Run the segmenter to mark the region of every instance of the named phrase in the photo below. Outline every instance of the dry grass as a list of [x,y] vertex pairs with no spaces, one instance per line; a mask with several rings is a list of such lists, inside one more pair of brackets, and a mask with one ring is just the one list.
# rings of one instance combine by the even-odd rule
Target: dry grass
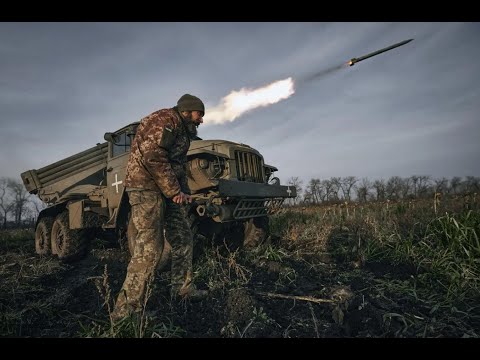
[[[274,215],[270,222],[271,237],[256,249],[231,251],[226,245],[206,247],[202,257],[195,264],[194,281],[210,289],[210,301],[178,308],[165,303],[169,276],[165,273],[150,287],[146,299],[154,299],[162,311],[150,313],[146,302],[142,314],[113,323],[110,318],[116,294],[124,276],[114,272],[127,266],[118,262],[113,252],[92,253],[89,260],[77,268],[34,253],[33,231],[0,232],[0,276],[0,336],[155,337],[207,336],[212,337],[326,337],[330,336],[391,337],[478,337],[480,324],[480,215],[477,200],[435,198],[430,200],[286,208]],[[349,299],[338,300],[338,289],[349,289]],[[89,302],[90,310],[86,311],[84,301]],[[155,295],[160,289],[164,295]],[[66,310],[76,306],[69,314]],[[109,262],[109,267],[99,264]]]

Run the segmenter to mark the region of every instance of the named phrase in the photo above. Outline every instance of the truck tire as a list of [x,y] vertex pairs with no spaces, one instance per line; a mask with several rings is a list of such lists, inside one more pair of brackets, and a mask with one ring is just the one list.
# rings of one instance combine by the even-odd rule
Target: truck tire
[[244,240],[243,245],[247,248],[251,248],[256,247],[262,244],[267,238],[269,234],[269,218],[266,216],[260,217],[253,218],[249,220],[245,223],[244,232]]
[[66,210],[58,215],[53,223],[51,235],[52,253],[57,255],[59,259],[65,262],[71,262],[79,259],[85,255],[88,239],[87,235],[88,233],[85,229],[73,230],[69,228],[69,215]]
[[50,217],[44,217],[39,220],[35,232],[35,249],[37,254],[42,255],[47,255],[51,253],[51,232],[53,223],[53,219]]

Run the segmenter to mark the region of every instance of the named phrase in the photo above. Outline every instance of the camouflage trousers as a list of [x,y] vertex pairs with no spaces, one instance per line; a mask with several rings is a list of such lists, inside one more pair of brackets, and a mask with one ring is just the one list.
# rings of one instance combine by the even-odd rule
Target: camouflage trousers
[[172,260],[171,279],[172,287],[179,288],[187,288],[191,285],[192,277],[192,262],[193,238],[183,206],[175,203],[158,192],[146,191],[129,191],[129,201],[131,205],[131,218],[137,231],[134,243],[133,254],[129,263],[125,280],[116,302],[114,313],[114,317],[124,317],[130,312],[140,311],[146,303],[145,295],[147,288],[154,280],[155,270],[163,252],[165,235],[172,248]]

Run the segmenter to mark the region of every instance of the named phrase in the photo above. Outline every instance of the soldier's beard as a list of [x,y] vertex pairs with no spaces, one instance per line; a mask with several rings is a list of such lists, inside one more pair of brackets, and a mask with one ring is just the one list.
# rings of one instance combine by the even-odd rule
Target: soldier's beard
[[191,138],[192,137],[196,137],[198,133],[198,128],[197,130],[198,125],[195,124],[192,120],[188,120],[186,126],[188,132]]

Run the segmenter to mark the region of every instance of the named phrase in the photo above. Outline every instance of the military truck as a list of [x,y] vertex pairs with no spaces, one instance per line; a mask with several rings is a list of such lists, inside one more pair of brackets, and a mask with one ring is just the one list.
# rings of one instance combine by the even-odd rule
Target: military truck
[[[41,168],[22,172],[21,177],[28,192],[36,195],[49,206],[41,211],[36,222],[35,235],[35,250],[40,255],[52,254],[65,261],[76,260],[84,255],[92,238],[99,237],[121,242],[126,238],[131,252],[133,247],[132,241],[135,230],[130,218],[130,207],[123,183],[131,144],[139,122],[134,122],[112,133],[105,133],[103,142],[86,150]],[[239,241],[248,247],[264,239],[268,231],[268,216],[282,205],[285,199],[296,196],[295,187],[280,185],[279,179],[273,175],[277,167],[265,164],[263,156],[255,149],[247,145],[230,141],[197,139],[192,141],[187,155],[188,163],[188,181],[194,201],[186,207],[185,211],[193,232],[195,241],[207,238],[222,237],[227,241]]]

